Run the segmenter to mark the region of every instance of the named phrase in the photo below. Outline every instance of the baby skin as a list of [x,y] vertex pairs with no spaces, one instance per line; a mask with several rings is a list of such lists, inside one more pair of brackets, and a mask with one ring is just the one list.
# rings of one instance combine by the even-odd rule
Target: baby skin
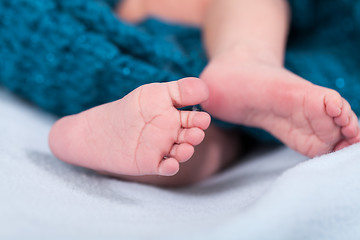
[[195,78],[187,78],[169,83],[155,83],[142,86],[136,89],[120,100],[99,106],[72,116],[62,118],[54,125],[50,133],[49,140],[50,146],[55,156],[69,163],[94,169],[101,172],[106,172],[114,174],[135,176],[140,175],[152,175],[171,176],[176,174],[179,170],[179,164],[190,159],[194,152],[194,147],[202,142],[204,138],[204,130],[208,128],[210,123],[210,117],[206,112],[188,111],[181,111],[176,108],[199,104],[208,99],[208,89],[204,82]]
[[263,129],[267,131],[291,148],[307,156],[312,157],[338,150],[360,141],[360,134],[357,117],[351,109],[349,103],[334,90],[315,85],[279,66],[262,61],[254,60],[248,57],[245,60],[236,55],[236,50],[231,53],[227,53],[225,58],[220,57],[213,60],[204,71],[201,77],[208,84],[210,91],[210,98],[202,104],[203,108],[216,117],[234,123]]
[[[188,78],[168,83],[157,83],[141,86],[120,100],[102,105],[75,115],[65,117],[56,122],[50,133],[49,142],[52,152],[60,159],[69,163],[93,169],[99,172],[129,180],[164,186],[182,186],[197,182],[211,176],[238,157],[240,142],[239,137],[211,124],[209,114],[222,120],[234,123],[263,129],[269,132],[289,147],[307,156],[312,157],[338,150],[360,141],[360,134],[357,117],[346,100],[333,90],[315,85],[285,69],[283,65],[283,61],[288,19],[287,8],[284,0],[265,1],[261,0],[213,0],[171,1],[171,8],[176,4],[196,4],[199,13],[192,15],[200,17],[183,20],[187,15],[187,8],[175,7],[180,15],[173,20],[171,14],[162,15],[164,11],[157,12],[158,7],[150,11],[136,5],[151,2],[143,0],[125,0],[120,15],[129,21],[142,19],[148,15],[157,15],[169,21],[182,21],[196,25],[202,25],[204,32],[204,40],[210,61],[199,78]],[[200,104],[209,113],[192,111],[182,111],[177,108]],[[164,6],[164,0],[152,0],[150,6]],[[180,9],[185,9],[182,15]]]
[[[247,65],[244,71],[232,72],[224,75],[225,66],[210,65],[203,74],[212,90],[209,97],[208,87],[202,79],[188,78],[168,83],[155,83],[142,86],[130,93],[122,99],[93,108],[75,115],[65,117],[56,122],[50,133],[49,142],[54,155],[65,162],[93,169],[99,172],[125,179],[165,186],[179,186],[196,182],[213,174],[225,166],[226,158],[233,160],[236,154],[228,157],[223,153],[236,152],[236,139],[231,143],[231,137],[224,139],[224,133],[216,132],[208,137],[202,147],[201,156],[193,157],[194,147],[204,140],[204,131],[210,126],[210,116],[204,112],[178,110],[177,108],[203,103],[205,108],[223,119],[241,124],[263,128],[273,134],[290,147],[303,154],[311,157],[337,150],[360,141],[360,136],[357,118],[346,101],[335,91],[314,85],[285,70],[259,65],[253,66],[262,70],[259,74]],[[231,88],[223,89],[210,80],[219,78],[214,71],[218,66],[223,70],[221,76],[226,76],[226,85]],[[173,176],[179,172],[179,163],[183,163],[192,158],[186,170],[171,179],[148,177],[140,177],[146,175]],[[228,89],[240,89],[243,93],[235,95]],[[228,99],[222,94],[223,90],[230,93]],[[198,176],[202,171],[204,176]],[[237,80],[244,78],[244,82]]]

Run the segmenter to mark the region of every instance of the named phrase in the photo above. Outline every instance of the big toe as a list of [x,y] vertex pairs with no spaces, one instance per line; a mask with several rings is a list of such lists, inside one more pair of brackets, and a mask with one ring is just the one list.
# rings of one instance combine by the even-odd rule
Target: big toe
[[182,107],[192,105],[196,105],[201,103],[207,100],[209,96],[209,91],[207,86],[201,79],[195,78],[185,78],[180,80],[169,83],[169,93],[171,98],[173,102],[175,107]]

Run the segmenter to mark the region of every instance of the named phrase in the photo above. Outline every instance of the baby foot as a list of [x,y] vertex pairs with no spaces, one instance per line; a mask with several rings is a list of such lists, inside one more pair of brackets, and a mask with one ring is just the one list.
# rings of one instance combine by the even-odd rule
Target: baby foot
[[216,117],[231,122],[264,129],[272,134],[293,149],[305,155],[312,157],[337,150],[360,141],[360,135],[357,117],[351,109],[349,103],[340,96],[336,91],[315,85],[290,72],[283,68],[262,63],[248,63],[244,62],[243,66],[231,67],[235,62],[220,61],[210,64],[204,72],[201,77],[209,86],[210,94],[208,101],[203,103],[203,108]]
[[283,86],[282,91],[288,91],[288,93],[282,95],[283,103],[279,103],[280,110],[274,109],[272,114],[263,117],[264,121],[260,126],[267,130],[282,141],[295,150],[307,156],[312,157],[338,150],[357,142],[360,140],[360,135],[357,117],[351,109],[349,103],[339,95],[336,91],[308,83],[293,83]]
[[78,114],[60,119],[52,128],[49,139],[50,146],[55,156],[67,162],[101,171],[127,175],[159,175],[168,176],[176,174],[179,169],[179,163],[187,161],[194,154],[194,146],[200,144],[204,138],[204,130],[210,125],[210,117],[206,112],[182,111],[176,108],[199,104],[208,98],[208,89],[204,82],[195,78],[188,78],[177,81],[166,83],[155,83],[141,86],[120,100],[99,106]]

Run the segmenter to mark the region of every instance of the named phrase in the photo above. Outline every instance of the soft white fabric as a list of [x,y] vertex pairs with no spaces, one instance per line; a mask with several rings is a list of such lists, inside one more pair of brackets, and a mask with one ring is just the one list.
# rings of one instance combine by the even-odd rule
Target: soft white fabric
[[43,113],[26,103],[1,90],[0,99],[0,239],[189,239],[324,239],[360,239],[360,145],[355,145],[338,152],[307,161],[306,158],[286,148],[259,151],[230,169],[198,185],[179,190],[170,190],[107,178],[88,170],[68,165],[52,157],[47,145],[47,134],[55,118]]

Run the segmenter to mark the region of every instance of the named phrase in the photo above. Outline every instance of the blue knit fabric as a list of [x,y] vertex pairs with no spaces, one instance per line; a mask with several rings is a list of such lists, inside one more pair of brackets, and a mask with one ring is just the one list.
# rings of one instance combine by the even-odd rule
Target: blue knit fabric
[[[119,21],[111,11],[117,0],[0,0],[0,84],[50,112],[60,115],[72,114],[102,103],[112,101],[122,97],[135,88],[146,83],[170,81],[187,76],[199,76],[207,61],[201,41],[201,32],[195,28],[171,25],[150,19],[138,25],[132,25]],[[286,67],[303,77],[317,84],[338,90],[350,103],[357,114],[360,114],[360,66],[360,0],[291,0],[293,20],[286,58]]]
[[154,20],[149,20],[137,26],[133,26],[120,21],[113,14],[108,2],[115,1],[85,0],[0,0],[0,83],[46,110],[61,115],[72,114],[102,103],[112,101],[122,97],[138,86],[156,81],[161,82],[175,80],[185,76],[197,76],[206,63],[205,55],[202,48],[198,30],[176,26],[170,26]]

